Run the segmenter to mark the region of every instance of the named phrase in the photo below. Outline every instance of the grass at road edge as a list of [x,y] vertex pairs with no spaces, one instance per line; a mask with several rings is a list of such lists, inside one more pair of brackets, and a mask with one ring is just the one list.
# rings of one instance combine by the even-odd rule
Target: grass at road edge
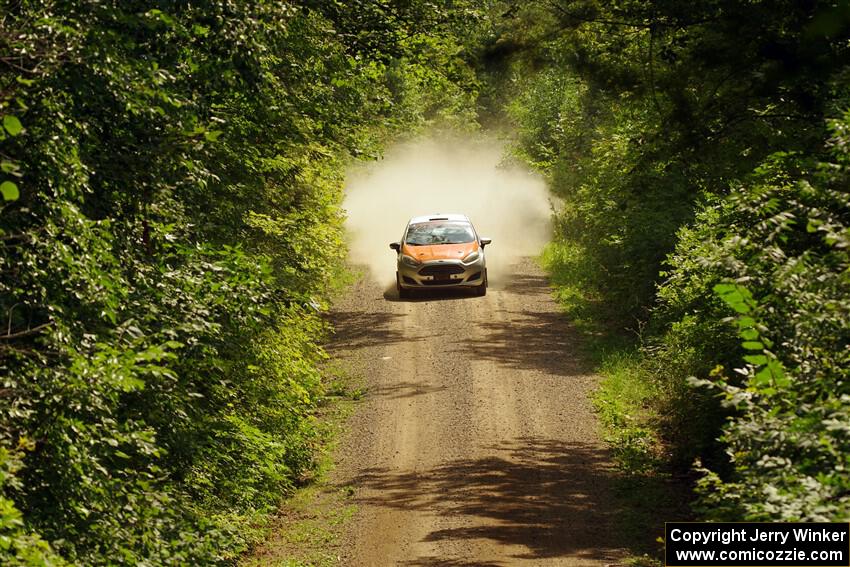
[[333,377],[316,417],[319,440],[316,456],[317,464],[313,476],[284,500],[281,504],[278,511],[263,528],[266,533],[265,540],[240,561],[240,567],[323,567],[338,565],[340,561],[340,547],[339,536],[348,520],[352,518],[357,507],[350,501],[353,494],[349,489],[336,487],[329,482],[329,474],[335,466],[333,456],[347,419],[353,413],[356,402],[363,394],[343,372],[337,369],[330,369],[327,374]]

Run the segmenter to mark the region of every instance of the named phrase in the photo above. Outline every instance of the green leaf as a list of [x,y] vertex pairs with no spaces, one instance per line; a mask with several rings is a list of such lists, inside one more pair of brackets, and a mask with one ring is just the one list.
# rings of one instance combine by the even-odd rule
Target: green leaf
[[742,301],[735,303],[728,303],[737,313],[744,314],[748,313],[752,310],[747,304]]
[[754,365],[759,366],[766,364],[768,360],[767,356],[763,355],[748,355],[744,356],[744,360]]
[[761,342],[757,341],[745,341],[742,345],[744,349],[751,350],[761,350],[765,347]]
[[20,176],[19,170],[19,166],[15,163],[7,160],[2,160],[4,161],[0,161],[0,168],[2,172],[11,174],[16,176]]
[[174,18],[161,10],[157,9],[152,9],[147,12],[147,16],[158,18],[160,21],[169,26],[173,26],[176,22]]
[[751,294],[745,287],[735,284],[716,284],[713,289],[725,303],[734,309],[738,314],[745,314],[751,312],[754,305]]
[[716,284],[712,289],[719,295],[724,295],[735,291],[735,284]]
[[755,381],[759,383],[770,383],[775,377],[769,366],[766,366],[757,373],[755,377]]
[[771,380],[770,373],[765,367],[764,369],[762,369],[753,376],[750,381],[750,385],[758,387],[770,384]]
[[746,328],[739,332],[740,337],[747,341],[754,341],[759,338],[759,333],[757,330],[750,328]]
[[791,382],[785,377],[784,368],[780,361],[774,359],[770,359],[767,364],[766,370],[770,372],[773,379],[777,381],[777,384],[784,386]]
[[16,184],[10,181],[5,181],[0,184],[0,193],[2,193],[3,199],[6,201],[13,201],[19,199],[20,195],[19,190]]
[[23,131],[23,127],[19,119],[12,115],[6,115],[3,119],[3,125],[5,129],[11,136],[15,136],[19,135]]

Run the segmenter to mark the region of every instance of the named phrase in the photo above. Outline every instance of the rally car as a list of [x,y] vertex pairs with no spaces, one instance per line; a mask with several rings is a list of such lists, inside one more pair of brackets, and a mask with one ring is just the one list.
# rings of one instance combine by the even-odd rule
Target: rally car
[[451,288],[473,288],[478,296],[485,296],[488,284],[484,247],[491,243],[491,239],[479,237],[468,217],[460,214],[437,214],[414,217],[408,222],[400,241],[391,243],[389,247],[397,252],[397,263],[396,284],[400,298],[407,298],[414,290]]

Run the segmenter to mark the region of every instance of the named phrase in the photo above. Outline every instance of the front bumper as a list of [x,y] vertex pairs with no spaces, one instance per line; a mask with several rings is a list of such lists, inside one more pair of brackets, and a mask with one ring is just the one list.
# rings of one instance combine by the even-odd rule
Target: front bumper
[[442,260],[426,262],[416,267],[412,267],[400,260],[397,262],[398,280],[399,285],[405,289],[422,289],[460,287],[476,287],[482,285],[485,281],[485,261],[483,254],[479,259],[469,264],[465,264],[458,260]]

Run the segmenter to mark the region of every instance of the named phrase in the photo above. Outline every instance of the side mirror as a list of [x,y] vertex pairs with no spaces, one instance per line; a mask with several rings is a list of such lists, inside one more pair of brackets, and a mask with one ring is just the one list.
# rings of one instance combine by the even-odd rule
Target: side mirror
[[487,245],[491,244],[492,240],[491,238],[480,238],[480,240],[479,241],[482,248],[486,246]]
[[398,242],[394,242],[389,244],[389,248],[395,250],[395,251],[399,251],[400,249],[400,243]]

